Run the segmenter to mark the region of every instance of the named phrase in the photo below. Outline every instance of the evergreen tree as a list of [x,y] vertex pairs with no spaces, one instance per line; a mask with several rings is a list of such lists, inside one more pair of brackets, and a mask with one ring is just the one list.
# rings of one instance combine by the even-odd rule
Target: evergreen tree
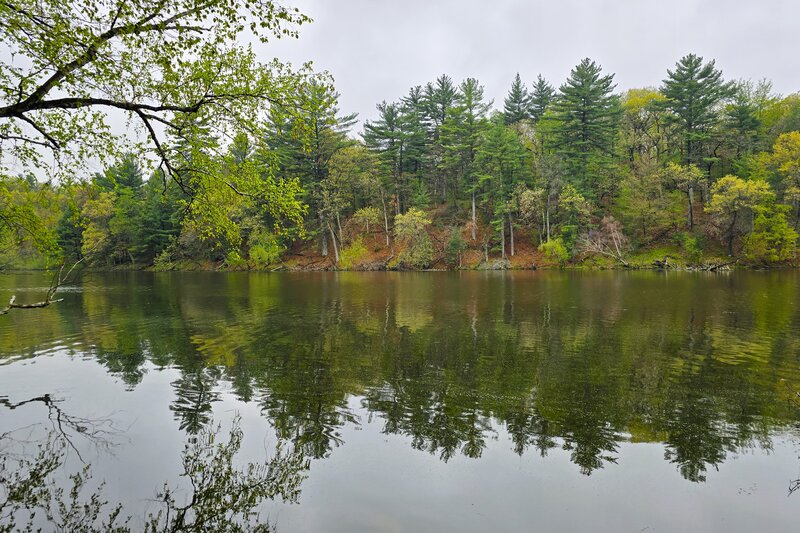
[[283,109],[279,106],[274,106],[270,109],[269,128],[267,135],[267,145],[270,149],[269,153],[258,154],[262,159],[277,158],[280,172],[284,177],[298,178],[306,196],[305,201],[310,207],[309,219],[318,221],[316,230],[320,233],[322,254],[327,256],[327,240],[319,208],[321,199],[320,183],[328,176],[328,162],[337,151],[353,143],[346,135],[356,121],[356,114],[342,115],[338,107],[339,95],[330,85],[316,81],[311,81],[304,86],[298,96],[302,116],[298,118],[293,110]]
[[164,174],[159,171],[153,174],[144,185],[144,196],[141,214],[142,223],[140,236],[144,261],[153,260],[180,234],[182,208],[182,193],[174,182],[165,180]]
[[529,180],[531,167],[528,154],[516,129],[504,125],[504,117],[497,115],[487,128],[483,141],[476,154],[476,163],[482,194],[483,205],[494,227],[499,230],[502,255],[505,259],[506,227],[509,231],[511,256],[515,255],[514,232],[514,225],[517,208],[515,200],[515,190]]
[[517,123],[528,118],[532,106],[531,97],[524,85],[519,74],[517,72],[508,94],[504,101],[504,107],[503,116],[505,124],[509,125]]
[[140,189],[143,183],[143,171],[136,156],[130,152],[122,156],[115,164],[107,168],[104,172],[96,174],[93,180],[96,185],[106,190],[112,191],[122,187],[136,191]]
[[732,97],[724,112],[724,129],[723,136],[726,142],[733,150],[732,157],[737,160],[752,153],[761,145],[763,137],[760,133],[762,122],[761,117],[771,86],[767,84],[762,83],[755,87],[748,81],[735,84]]
[[441,129],[441,143],[444,150],[444,156],[441,162],[442,170],[456,197],[460,191],[467,192],[471,198],[471,219],[473,224],[472,237],[475,238],[476,210],[476,197],[478,185],[478,178],[475,166],[475,155],[488,122],[486,115],[492,103],[484,101],[484,89],[475,78],[468,78],[459,86],[461,97],[458,104],[448,110],[447,119]]
[[560,87],[558,97],[553,103],[557,125],[555,146],[563,155],[569,172],[577,187],[585,196],[596,197],[602,194],[600,180],[609,165],[615,138],[617,134],[621,110],[618,96],[612,93],[614,88],[613,75],[602,75],[600,66],[586,57],[572,71],[566,82]]
[[367,147],[378,155],[384,175],[395,195],[395,204],[396,213],[401,213],[410,193],[404,179],[403,170],[406,145],[406,138],[403,128],[400,107],[397,103],[388,103],[384,101],[376,106],[380,116],[377,120],[365,122],[363,136],[364,141]]
[[552,102],[555,96],[555,90],[552,85],[545,80],[540,74],[533,86],[533,90],[530,94],[530,103],[529,114],[534,123],[538,123],[544,114],[547,108]]
[[411,88],[406,96],[401,98],[400,111],[400,126],[403,133],[406,151],[403,170],[411,175],[416,184],[418,190],[427,189],[427,185],[424,181],[426,166],[430,158],[428,132],[424,106],[424,94],[420,85]]
[[426,112],[434,138],[438,137],[438,131],[447,118],[447,112],[459,99],[459,93],[457,88],[453,83],[452,78],[443,74],[433,83],[429,83],[425,86],[424,93],[424,104]]
[[681,157],[684,164],[702,164],[705,154],[704,145],[710,137],[712,129],[720,119],[720,102],[732,95],[733,85],[723,82],[721,71],[716,69],[714,59],[704,64],[702,57],[690,53],[679,60],[674,70],[667,70],[667,78],[663,80],[661,91],[666,98],[663,105],[672,112],[672,119],[677,125],[682,138]]

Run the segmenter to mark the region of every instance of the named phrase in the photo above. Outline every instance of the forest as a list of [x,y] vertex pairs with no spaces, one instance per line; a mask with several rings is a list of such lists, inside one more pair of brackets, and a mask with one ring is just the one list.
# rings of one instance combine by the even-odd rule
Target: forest
[[[157,104],[83,96],[42,101],[53,88],[82,91],[81,81],[58,74],[43,82],[35,72],[6,79],[39,88],[0,108],[0,155],[23,162],[0,173],[0,268],[40,268],[79,260],[100,269],[418,269],[579,267],[663,267],[713,268],[735,264],[759,267],[796,265],[800,206],[800,94],[775,95],[769,81],[726,80],[714,61],[689,53],[667,70],[657,87],[620,90],[609,72],[589,58],[581,60],[563,82],[516,77],[497,105],[476,78],[457,81],[445,74],[395,100],[378,102],[376,119],[363,121],[341,109],[332,77],[279,64],[259,65],[251,54],[207,48],[217,41],[191,40],[178,25],[174,46],[145,59],[163,70],[149,80],[133,79],[131,65],[101,64],[91,76],[121,77],[109,94],[125,93],[124,83],[159,91]],[[148,149],[113,136],[87,110],[108,105],[133,117],[151,142]],[[305,17],[267,2],[266,34],[292,34]],[[165,66],[181,49],[195,47],[199,59],[184,72],[200,80],[194,94],[182,94],[180,67]],[[49,31],[19,15],[18,29],[9,24],[4,38],[22,50],[23,35]],[[164,29],[140,19],[129,24],[131,34],[151,32],[159,40]],[[58,153],[58,168],[41,163],[47,149]],[[204,78],[213,68],[230,69],[229,75]],[[54,53],[43,38],[36,53]],[[81,56],[75,61],[90,64],[104,58]],[[134,50],[150,42],[143,38],[127,45]],[[242,28],[216,29],[234,37]],[[133,64],[142,59],[120,56]],[[77,22],[59,29],[69,32]]]

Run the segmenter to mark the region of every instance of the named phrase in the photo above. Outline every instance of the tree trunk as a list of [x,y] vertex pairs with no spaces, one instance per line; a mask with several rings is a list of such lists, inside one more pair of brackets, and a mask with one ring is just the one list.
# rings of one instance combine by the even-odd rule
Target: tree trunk
[[340,221],[340,216],[338,211],[337,210],[336,217],[337,225],[339,233],[339,241],[344,247],[343,233]]
[[506,259],[505,244],[505,221],[501,219],[501,228],[500,232],[501,236],[501,255],[502,259]]
[[510,239],[510,243],[511,248],[510,250],[512,258],[515,254],[514,232],[513,229],[513,220],[510,213],[509,214],[509,221]]
[[337,240],[333,229],[329,222],[328,224],[328,228],[330,232],[334,249],[335,257],[335,262],[338,266],[339,259],[339,255],[338,251]]
[[383,208],[384,219],[385,225],[385,230],[386,244],[388,248],[390,246],[389,231],[388,220],[388,216],[386,204],[384,195],[381,193],[381,197]]
[[693,199],[694,192],[693,187],[689,186],[687,190],[688,206],[688,220],[689,230],[693,229],[694,220],[693,213],[694,197]]
[[546,200],[546,207],[545,211],[546,215],[546,235],[547,241],[549,244],[551,238],[550,231],[550,200],[549,193]]
[[327,237],[324,231],[325,227],[323,218],[321,212],[319,216],[321,235],[321,254],[324,258],[328,256],[328,252]]
[[473,189],[471,200],[471,218],[472,222],[471,233],[471,239],[474,241],[476,238],[476,205],[475,192]]
[[738,212],[734,211],[733,218],[730,226],[728,232],[728,248],[729,256],[732,257],[733,255],[733,243],[735,234],[735,230],[737,219],[737,213]]
[[543,209],[542,214],[542,223],[539,230],[539,241],[540,245],[543,241],[544,243],[546,229],[546,225],[545,212]]

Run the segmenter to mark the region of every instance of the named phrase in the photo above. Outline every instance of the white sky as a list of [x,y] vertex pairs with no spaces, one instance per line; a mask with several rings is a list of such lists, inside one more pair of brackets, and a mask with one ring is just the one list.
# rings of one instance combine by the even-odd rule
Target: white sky
[[375,103],[394,100],[405,94],[410,86],[425,83],[446,72],[457,81],[474,76],[486,87],[486,96],[493,99],[499,108],[517,70],[529,85],[539,72],[557,87],[563,82],[572,67],[587,55],[615,75],[619,91],[634,87],[657,86],[679,58],[690,51],[716,61],[727,79],[771,79],[776,92],[786,94],[800,90],[800,0],[530,0],[283,0],[315,19],[301,28],[299,40],[281,40],[258,49],[264,60],[274,57],[297,64],[313,60],[316,69],[330,71],[341,94],[340,105],[343,112],[358,112],[360,120],[375,118]]

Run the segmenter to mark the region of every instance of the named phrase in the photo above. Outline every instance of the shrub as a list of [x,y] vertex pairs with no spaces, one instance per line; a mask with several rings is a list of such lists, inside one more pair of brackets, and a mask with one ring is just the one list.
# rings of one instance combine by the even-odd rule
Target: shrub
[[352,243],[341,250],[339,263],[339,267],[345,270],[353,269],[354,268],[364,261],[364,260],[368,255],[368,251],[361,237],[357,237]]
[[545,254],[545,257],[552,261],[556,261],[562,266],[570,257],[569,253],[561,238],[557,238],[543,243],[537,248]]
[[744,255],[749,261],[763,264],[774,263],[789,260],[795,258],[798,234],[788,223],[785,216],[785,206],[776,206],[770,210],[763,209],[759,211],[754,221],[754,230],[744,238]]
[[225,267],[231,269],[236,270],[247,269],[247,264],[246,262],[237,251],[230,251],[227,255],[225,259]]
[[461,257],[467,246],[461,234],[460,228],[453,228],[445,250],[447,264],[452,268],[461,267]]
[[251,235],[249,240],[250,246],[249,255],[250,265],[256,268],[264,267],[279,261],[285,249],[278,236],[261,228],[257,228]]
[[400,262],[411,268],[426,268],[433,260],[434,250],[426,229],[432,222],[423,211],[412,207],[406,214],[400,214],[395,217],[395,233],[398,241],[406,246],[399,257]]
[[685,253],[688,260],[693,263],[697,263],[701,260],[703,252],[703,242],[701,237],[687,232],[680,232],[676,235],[675,240]]

